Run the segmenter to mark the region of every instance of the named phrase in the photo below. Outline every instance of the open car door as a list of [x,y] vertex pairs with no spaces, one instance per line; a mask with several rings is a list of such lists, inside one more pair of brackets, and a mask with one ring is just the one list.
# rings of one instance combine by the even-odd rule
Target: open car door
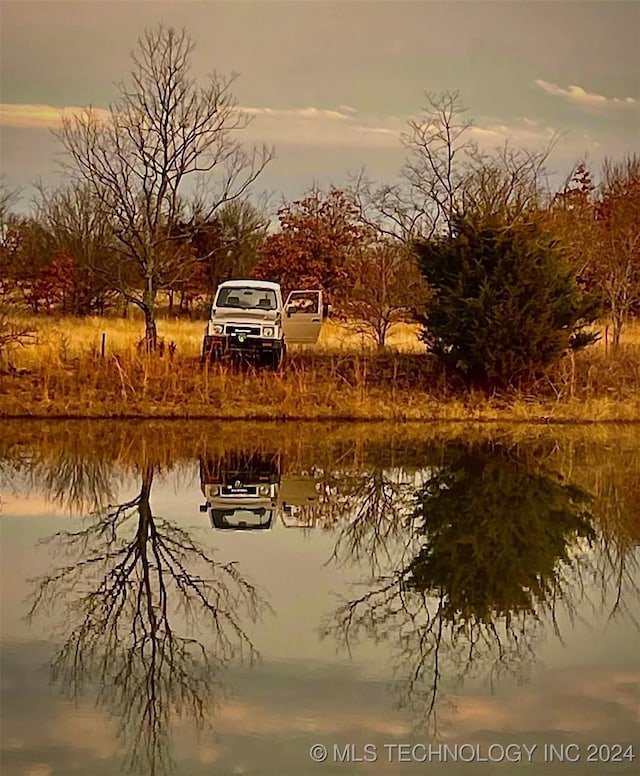
[[286,475],[282,480],[280,494],[281,506],[280,515],[282,523],[286,528],[311,528],[316,526],[318,514],[319,496],[316,486],[316,479],[312,476],[304,476]]
[[316,343],[319,337],[323,318],[323,303],[322,292],[318,290],[297,290],[291,292],[287,298],[284,308],[283,317],[283,328],[285,340],[288,344],[311,344]]

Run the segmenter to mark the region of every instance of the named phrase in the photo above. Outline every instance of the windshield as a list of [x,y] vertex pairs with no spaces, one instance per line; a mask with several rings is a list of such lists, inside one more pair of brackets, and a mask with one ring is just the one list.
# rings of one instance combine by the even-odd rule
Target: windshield
[[252,309],[273,310],[277,309],[276,295],[274,290],[264,288],[248,287],[224,287],[219,290],[215,304],[216,307],[222,307],[242,309]]

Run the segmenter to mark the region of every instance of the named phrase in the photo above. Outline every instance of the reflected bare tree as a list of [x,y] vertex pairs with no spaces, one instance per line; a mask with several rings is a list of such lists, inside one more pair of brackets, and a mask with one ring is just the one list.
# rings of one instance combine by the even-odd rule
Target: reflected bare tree
[[[52,663],[52,675],[69,697],[77,699],[97,682],[98,704],[119,719],[119,736],[127,748],[126,770],[153,775],[169,772],[173,765],[169,736],[171,721],[176,717],[188,717],[201,727],[223,693],[221,674],[233,659],[253,660],[258,656],[243,623],[255,620],[265,604],[257,589],[242,576],[234,563],[221,563],[184,528],[152,514],[150,495],[157,466],[147,461],[141,467],[141,491],[130,500],[92,516],[85,529],[58,532],[49,540],[69,561],[36,581],[28,617],[29,621],[44,610],[59,608],[64,640]],[[183,633],[175,626],[186,624]]]
[[[389,573],[375,576],[366,582],[366,592],[343,603],[323,630],[349,650],[353,641],[361,637],[393,644],[398,671],[400,702],[422,733],[436,735],[438,700],[444,680],[448,688],[457,686],[471,676],[480,676],[490,683],[507,673],[522,681],[535,657],[535,646],[547,622],[560,637],[557,614],[560,607],[571,616],[584,596],[585,560],[574,548],[594,540],[589,494],[533,462],[545,458],[538,449],[530,455],[512,445],[461,442],[446,445],[441,465],[428,470],[423,485],[417,490],[411,508],[404,513],[405,557]],[[353,532],[361,552],[367,550],[358,525]],[[373,549],[380,539],[374,528],[368,541]],[[386,523],[386,515],[380,514],[377,522]]]
[[124,479],[124,472],[112,461],[89,455],[76,440],[76,444],[55,451],[53,455],[44,455],[40,450],[22,449],[18,446],[14,449],[5,450],[0,461],[0,487],[10,486],[27,494],[33,492],[43,494],[47,500],[64,508],[71,513],[103,510],[114,497],[118,474]]
[[322,487],[324,498],[320,511],[323,520],[335,530],[336,538],[332,558],[339,563],[365,563],[374,574],[400,558],[406,550],[410,535],[405,528],[405,518],[413,503],[414,496],[420,480],[420,474],[400,467],[391,469],[374,466],[356,472],[334,471],[326,477]]
[[[640,471],[635,468],[628,472],[614,471],[607,480],[600,484],[597,502],[600,512],[602,528],[599,538],[599,554],[596,566],[596,578],[603,595],[603,605],[610,607],[610,619],[622,614],[628,617],[640,628],[640,619],[636,610],[628,602],[640,602],[640,584],[638,572],[640,565],[640,554],[637,549],[640,545]],[[608,602],[613,596],[613,603]]]

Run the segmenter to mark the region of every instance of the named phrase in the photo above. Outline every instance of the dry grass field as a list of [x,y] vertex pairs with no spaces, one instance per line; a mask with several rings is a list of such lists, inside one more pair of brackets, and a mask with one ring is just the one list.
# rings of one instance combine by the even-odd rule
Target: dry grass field
[[[72,318],[35,317],[25,319],[25,325],[35,332],[35,340],[23,354],[17,353],[14,360],[34,362],[61,355],[77,357],[91,351],[100,352],[102,335],[106,334],[106,354],[119,354],[136,346],[143,334],[143,325],[140,319],[89,317],[80,319]],[[370,353],[376,350],[371,340],[353,331],[346,325],[330,320],[324,324],[318,344],[314,346],[293,347],[294,350],[311,350],[316,353]],[[205,321],[180,318],[163,318],[158,321],[159,337],[167,342],[176,342],[177,352],[185,356],[196,356],[200,354]],[[424,354],[425,348],[418,338],[419,326],[414,324],[395,324],[388,339],[388,349],[403,353]],[[640,321],[627,327],[623,332],[622,349],[640,346]],[[601,338],[592,350],[605,351],[607,335],[604,326],[599,331]]]
[[[565,421],[640,420],[640,324],[626,329],[621,346],[605,348],[604,337],[596,346],[565,360],[534,387],[489,395],[452,384],[418,339],[416,326],[400,325],[392,332],[387,349],[379,354],[370,342],[336,322],[326,323],[317,346],[292,347],[286,366],[279,374],[264,370],[230,368],[219,365],[199,365],[204,322],[162,318],[158,323],[159,337],[176,346],[173,356],[150,357],[136,347],[144,331],[141,320],[112,318],[58,319],[43,317],[25,321],[35,332],[35,340],[26,347],[14,347],[9,356],[12,368],[0,374],[0,417],[180,417],[266,419],[469,420]],[[104,359],[100,355],[103,332],[106,336]]]
[[[100,352],[102,335],[106,334],[106,354],[119,354],[136,346],[144,332],[142,320],[134,318],[112,318],[90,317],[80,319],[72,318],[62,318],[34,317],[25,319],[25,326],[32,329],[36,339],[22,355],[19,351],[14,355],[14,361],[39,361],[62,354],[75,357],[90,351]],[[185,356],[196,356],[200,354],[205,326],[205,321],[174,318],[163,318],[158,321],[158,336],[167,343],[174,342],[179,353]],[[375,349],[371,340],[336,322],[327,321],[323,326],[319,343],[311,348],[316,352],[352,352],[357,353],[370,352]],[[389,347],[403,353],[424,353],[424,346],[418,339],[419,326],[398,323],[393,329],[388,340]],[[311,346],[293,347],[298,350],[308,350]]]

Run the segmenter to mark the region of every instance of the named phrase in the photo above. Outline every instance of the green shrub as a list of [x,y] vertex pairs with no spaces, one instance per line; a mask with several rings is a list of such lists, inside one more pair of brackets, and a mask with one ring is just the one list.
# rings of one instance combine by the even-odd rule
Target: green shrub
[[581,348],[596,341],[597,336],[584,331],[583,327],[596,319],[599,309],[598,300],[581,292],[576,283],[574,274],[566,267],[556,243],[534,222],[519,221],[507,224],[498,217],[465,216],[457,219],[452,235],[416,243],[415,248],[420,269],[434,294],[420,320],[424,326],[421,337],[435,355],[450,369],[466,378],[469,382],[487,386],[497,386],[535,377],[569,350]]

